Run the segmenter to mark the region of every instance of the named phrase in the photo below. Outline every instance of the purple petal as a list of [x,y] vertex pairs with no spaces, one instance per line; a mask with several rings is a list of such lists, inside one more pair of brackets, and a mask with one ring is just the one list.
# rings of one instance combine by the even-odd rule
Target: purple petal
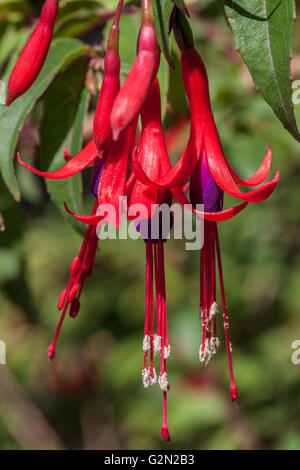
[[203,153],[199,163],[192,173],[190,183],[190,198],[193,205],[200,204],[204,204],[204,210],[207,212],[218,212],[223,210],[223,199],[224,193],[215,182],[210,171],[205,153]]

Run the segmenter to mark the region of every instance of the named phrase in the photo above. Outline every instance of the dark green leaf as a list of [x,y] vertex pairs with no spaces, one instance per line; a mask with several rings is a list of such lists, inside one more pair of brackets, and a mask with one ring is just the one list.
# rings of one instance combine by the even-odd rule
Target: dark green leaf
[[175,68],[170,70],[170,79],[168,100],[174,110],[181,114],[189,115],[189,109],[188,105],[181,75],[181,69],[180,60],[178,56],[173,49],[174,67]]
[[[82,192],[82,182],[81,175],[79,174],[65,180],[46,180],[47,187],[52,199],[62,214],[72,225],[77,230],[82,231],[82,224],[72,217],[67,214],[64,208],[64,202],[66,202],[71,209],[78,213],[83,213]],[[67,137],[65,138],[64,143],[72,155],[76,155],[82,148],[82,126],[87,113],[90,96],[88,89],[85,87],[81,90],[80,99],[73,125]],[[63,150],[62,146],[61,146],[54,157],[49,168],[49,171],[53,171],[64,165]]]
[[287,130],[293,135],[295,139],[300,140],[300,135],[297,127],[292,104],[292,91],[290,79],[290,51],[294,18],[295,14],[294,2],[290,0],[254,0],[250,2],[245,0],[225,0],[225,12],[233,31],[237,48],[249,70],[257,87],[264,98],[272,108]]
[[155,26],[157,38],[160,47],[167,61],[172,68],[173,66],[173,62],[169,47],[169,24],[171,13],[174,7],[174,3],[170,0],[153,0],[153,6]]
[[185,0],[172,0],[175,5],[180,9],[182,13],[189,17],[190,16],[189,11],[184,1]]
[[161,97],[161,99],[162,120],[164,119],[166,112],[166,107],[168,94],[169,90],[170,74],[170,68],[167,63],[166,61],[161,61],[157,77],[158,77],[160,87]]
[[0,106],[0,126],[1,130],[0,151],[0,166],[3,177],[6,184],[16,200],[20,200],[20,191],[14,174],[13,159],[20,129],[21,129],[25,119],[31,111],[38,99],[45,91],[63,65],[82,54],[85,49],[81,41],[74,39],[56,39],[53,42],[43,69],[35,83],[27,93],[18,99],[9,107]]
[[55,153],[57,152],[69,131],[72,125],[78,105],[81,91],[83,86],[87,70],[87,61],[83,58],[73,63],[73,64],[57,77],[45,96],[43,117],[40,125],[41,145],[41,165],[44,170],[47,169]]

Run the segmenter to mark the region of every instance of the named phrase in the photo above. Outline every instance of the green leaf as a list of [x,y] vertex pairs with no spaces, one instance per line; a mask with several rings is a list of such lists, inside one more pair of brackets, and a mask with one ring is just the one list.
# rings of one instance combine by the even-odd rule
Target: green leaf
[[182,79],[181,72],[181,68],[180,59],[177,50],[172,50],[173,54],[174,62],[174,69],[170,69],[170,76],[169,91],[168,100],[174,110],[180,114],[189,115],[189,108]]
[[161,95],[161,100],[162,120],[163,120],[165,116],[166,112],[167,99],[169,90],[170,76],[170,68],[167,63],[166,61],[161,61],[157,77],[159,82]]
[[41,147],[41,167],[46,171],[54,155],[58,150],[63,142],[71,127],[74,119],[79,101],[81,91],[85,80],[87,69],[87,60],[81,57],[80,60],[76,61],[62,73],[58,75],[46,94],[44,101],[44,106],[43,117],[40,125]]
[[169,47],[169,24],[171,13],[174,7],[174,3],[170,0],[153,0],[153,5],[155,28],[158,42],[161,49],[169,65],[173,68],[173,62]]
[[90,11],[95,10],[99,10],[103,3],[97,0],[67,0],[69,1],[64,1],[60,3],[60,6],[58,16],[58,20],[59,20],[67,15],[68,15],[77,11],[80,9],[88,10]]
[[[82,232],[83,230],[82,224],[74,218],[67,214],[64,208],[64,201],[74,211],[78,213],[83,213],[82,192],[82,182],[81,175],[77,174],[70,178],[63,180],[46,180],[46,185],[52,199],[65,219],[78,231]],[[85,87],[81,90],[79,103],[73,125],[64,141],[64,143],[72,155],[76,155],[82,149],[82,126],[87,113],[90,96],[89,90]],[[63,146],[61,145],[54,157],[49,168],[49,171],[53,171],[63,166],[65,162],[63,156]]]
[[70,152],[73,156],[79,153],[82,148],[82,131],[83,123],[87,114],[90,98],[90,93],[88,88],[84,87],[81,92],[80,97],[79,105],[74,121],[69,138],[70,140]]
[[225,0],[225,11],[234,35],[236,46],[251,74],[256,85],[263,97],[269,104],[284,126],[293,136],[296,140],[300,141],[300,136],[294,114],[292,100],[292,89],[290,79],[290,51],[295,10],[294,2],[290,0],[254,0],[250,2],[245,0]]
[[182,13],[189,17],[190,16],[189,11],[184,1],[185,0],[172,0],[175,5],[180,9]]
[[11,13],[20,12],[27,14],[31,14],[32,12],[32,7],[28,1],[26,0],[3,0],[1,1],[0,10],[0,18],[3,14],[4,18],[6,14],[6,21],[7,19],[7,14]]
[[23,44],[23,37],[27,37],[27,33],[23,29],[19,30],[14,27],[8,27],[1,39],[0,62],[0,67],[9,59],[11,55],[18,47],[20,43]]
[[1,131],[0,150],[0,167],[5,183],[16,200],[20,201],[20,190],[14,173],[13,160],[16,146],[20,129],[21,129],[25,119],[31,111],[39,97],[43,94],[52,81],[54,77],[64,65],[82,54],[85,49],[81,41],[73,39],[56,39],[53,42],[43,69],[35,83],[27,93],[18,99],[9,107],[0,106],[0,127]]

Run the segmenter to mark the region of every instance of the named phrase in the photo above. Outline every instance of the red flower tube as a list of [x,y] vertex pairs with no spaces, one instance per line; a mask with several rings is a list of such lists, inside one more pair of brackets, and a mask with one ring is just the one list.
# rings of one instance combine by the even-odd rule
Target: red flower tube
[[138,54],[135,62],[130,72],[126,78],[115,100],[112,111],[111,118],[111,126],[113,134],[113,139],[117,141],[120,132],[128,127],[138,115],[145,101],[152,82],[156,75],[159,64],[159,55],[157,47],[156,35],[154,26],[151,0],[143,0],[142,5],[142,27],[140,31],[138,42]]
[[58,11],[58,0],[46,0],[44,4],[38,24],[32,34],[20,56],[11,74],[8,85],[6,104],[8,106],[17,98],[24,94],[32,85],[40,73],[46,59],[52,39],[54,25]]

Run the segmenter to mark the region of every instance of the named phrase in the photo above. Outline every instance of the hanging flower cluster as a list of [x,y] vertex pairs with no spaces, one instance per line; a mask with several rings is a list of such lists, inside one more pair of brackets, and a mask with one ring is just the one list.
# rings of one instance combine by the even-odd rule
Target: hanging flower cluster
[[[146,251],[146,291],[142,378],[145,389],[158,382],[163,394],[163,415],[162,436],[167,442],[170,438],[167,422],[167,393],[169,389],[166,361],[171,351],[168,340],[164,257],[164,244],[168,236],[160,223],[157,236],[153,238],[152,225],[157,204],[165,204],[171,207],[173,197],[183,205],[188,205],[195,214],[204,220],[204,244],[200,253],[200,313],[202,329],[202,340],[199,352],[200,362],[206,364],[217,351],[219,344],[217,329],[217,318],[219,311],[217,300],[217,284],[219,284],[230,376],[230,400],[237,400],[238,394],[233,372],[232,355],[217,223],[233,218],[250,203],[261,202],[271,195],[279,179],[279,172],[271,181],[265,182],[271,166],[271,151],[269,147],[266,155],[258,171],[250,179],[242,180],[231,167],[223,151],[211,108],[208,79],[204,63],[195,48],[191,31],[187,21],[176,7],[172,19],[175,38],[181,52],[181,73],[190,109],[190,136],[184,153],[173,167],[170,163],[162,127],[160,90],[157,76],[160,60],[160,51],[157,43],[152,11],[151,0],[142,0],[142,23],[138,39],[137,58],[122,86],[120,88],[119,22],[124,0],[120,0],[109,35],[104,67],[104,76],[94,118],[93,139],[79,154],[72,158],[65,152],[67,163],[59,170],[52,172],[41,172],[24,163],[18,154],[19,162],[33,172],[46,178],[57,179],[68,178],[93,165],[91,191],[96,199],[91,216],[74,214],[66,207],[69,213],[88,226],[79,254],[71,263],[69,283],[60,296],[58,304],[61,316],[54,338],[48,350],[48,358],[54,359],[57,338],[67,311],[72,318],[77,315],[80,305],[80,296],[87,277],[91,275],[98,244],[97,226],[108,222],[118,227],[121,223],[119,200],[125,197],[127,202],[120,207],[129,220],[135,220],[135,227],[145,241]],[[27,90],[40,72],[49,47],[54,22],[57,12],[57,0],[46,0],[40,21],[22,54],[13,72],[9,83],[8,104]],[[224,192],[244,201],[234,207],[223,209]],[[154,360],[155,355],[159,356],[159,372],[155,371]],[[259,187],[243,193],[238,186]],[[114,215],[102,208],[109,205],[115,208]],[[204,204],[204,212],[197,210],[197,204]],[[139,116],[141,120],[141,130],[137,133]],[[137,211],[136,207],[147,209]],[[185,195],[188,188],[189,198]]]

